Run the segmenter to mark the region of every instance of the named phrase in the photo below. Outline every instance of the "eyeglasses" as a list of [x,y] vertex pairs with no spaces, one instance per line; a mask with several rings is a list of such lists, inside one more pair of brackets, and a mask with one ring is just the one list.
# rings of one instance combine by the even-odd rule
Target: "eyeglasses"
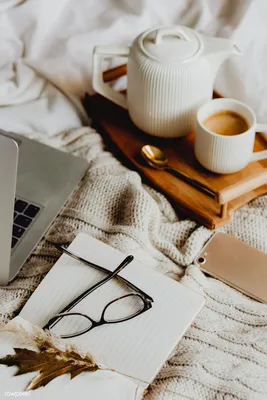
[[[134,318],[144,313],[152,307],[153,298],[133,284],[118,274],[130,263],[133,261],[134,257],[131,255],[126,257],[116,269],[112,272],[103,267],[93,263],[75,254],[63,246],[55,244],[57,248],[67,255],[77,260],[106,274],[107,276],[103,279],[82,293],[66,306],[60,312],[50,319],[43,329],[51,329],[62,320],[67,320],[68,324],[60,324],[60,337],[64,339],[76,337],[82,335],[99,326],[106,324],[120,323]],[[98,322],[94,320],[85,314],[77,312],[70,312],[73,308],[94,291],[115,277],[137,293],[130,293],[114,299],[105,306]]]

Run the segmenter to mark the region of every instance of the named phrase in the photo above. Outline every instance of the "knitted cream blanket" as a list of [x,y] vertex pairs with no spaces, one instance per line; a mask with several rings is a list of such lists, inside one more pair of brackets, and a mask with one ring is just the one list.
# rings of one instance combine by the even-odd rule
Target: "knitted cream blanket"
[[[178,399],[213,400],[251,399],[260,400],[267,399],[267,306],[251,300],[216,280],[204,276],[191,262],[213,232],[189,220],[180,220],[165,197],[143,184],[138,174],[125,168],[111,154],[104,150],[101,136],[90,128],[82,128],[48,139],[35,134],[34,137],[51,145],[84,157],[89,161],[89,169],[77,190],[14,282],[0,289],[0,306],[1,322],[6,322],[17,313],[55,262],[59,255],[51,243],[70,243],[81,230],[113,246],[126,253],[131,253],[142,262],[175,278],[179,278],[185,273],[181,280],[183,284],[200,292],[206,297],[206,304],[189,330],[180,342],[172,356],[162,369],[145,397],[146,400]],[[234,213],[231,223],[223,229],[253,246],[267,253],[267,196],[263,196]],[[177,310],[178,317],[182,310]]]

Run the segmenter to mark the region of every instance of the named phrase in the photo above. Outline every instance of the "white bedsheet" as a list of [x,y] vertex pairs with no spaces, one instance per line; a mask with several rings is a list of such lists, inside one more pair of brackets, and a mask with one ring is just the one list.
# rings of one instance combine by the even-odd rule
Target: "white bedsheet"
[[267,38],[266,17],[267,5],[265,0],[179,0],[78,0],[30,0],[26,1],[12,0],[0,0],[0,128],[21,133],[27,133],[37,131],[52,135],[69,128],[77,127],[86,122],[86,118],[81,106],[80,97],[87,91],[91,91],[91,53],[95,44],[128,44],[140,32],[149,27],[164,24],[185,24],[205,33],[222,36],[233,36],[244,53],[243,57],[234,57],[225,63],[219,73],[215,86],[224,96],[231,96],[248,102],[255,110],[261,122],[267,122]]

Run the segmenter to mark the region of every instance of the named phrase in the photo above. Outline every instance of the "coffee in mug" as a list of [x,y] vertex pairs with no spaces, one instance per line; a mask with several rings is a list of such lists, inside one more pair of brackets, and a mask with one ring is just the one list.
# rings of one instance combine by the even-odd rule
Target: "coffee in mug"
[[222,110],[212,114],[207,118],[203,121],[203,125],[209,130],[215,133],[222,135],[229,136],[238,135],[248,130],[249,129],[249,125],[245,118],[239,114],[231,110]]
[[255,132],[267,132],[267,124],[258,124],[253,110],[248,105],[237,100],[224,98],[218,98],[210,101],[202,105],[197,112],[197,118],[195,144],[194,148],[196,157],[200,164],[212,172],[225,174],[237,172],[245,167],[249,162],[267,159],[267,150],[257,152],[253,152],[255,136]]

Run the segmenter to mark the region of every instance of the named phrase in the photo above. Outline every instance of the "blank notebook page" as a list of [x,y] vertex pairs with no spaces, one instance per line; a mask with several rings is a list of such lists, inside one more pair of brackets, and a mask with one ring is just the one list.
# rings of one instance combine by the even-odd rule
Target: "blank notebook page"
[[[121,323],[100,326],[81,336],[68,340],[78,345],[93,355],[97,362],[137,379],[150,383],[154,378],[203,305],[205,300],[201,295],[183,286],[174,280],[134,260],[119,274],[153,297],[154,301],[152,308],[134,319]],[[83,264],[66,255],[62,255],[55,265],[40,284],[22,310],[20,316],[35,325],[44,326],[47,321],[78,295],[107,275]],[[92,262],[100,265],[111,271],[115,269],[127,255],[83,233],[78,235],[69,247],[71,251]],[[86,314],[92,318],[98,320],[105,305],[110,301],[129,291],[126,286],[114,278],[91,294],[72,310]],[[53,328],[53,332],[59,333],[58,328],[59,324],[67,331],[71,322],[66,318]]]

